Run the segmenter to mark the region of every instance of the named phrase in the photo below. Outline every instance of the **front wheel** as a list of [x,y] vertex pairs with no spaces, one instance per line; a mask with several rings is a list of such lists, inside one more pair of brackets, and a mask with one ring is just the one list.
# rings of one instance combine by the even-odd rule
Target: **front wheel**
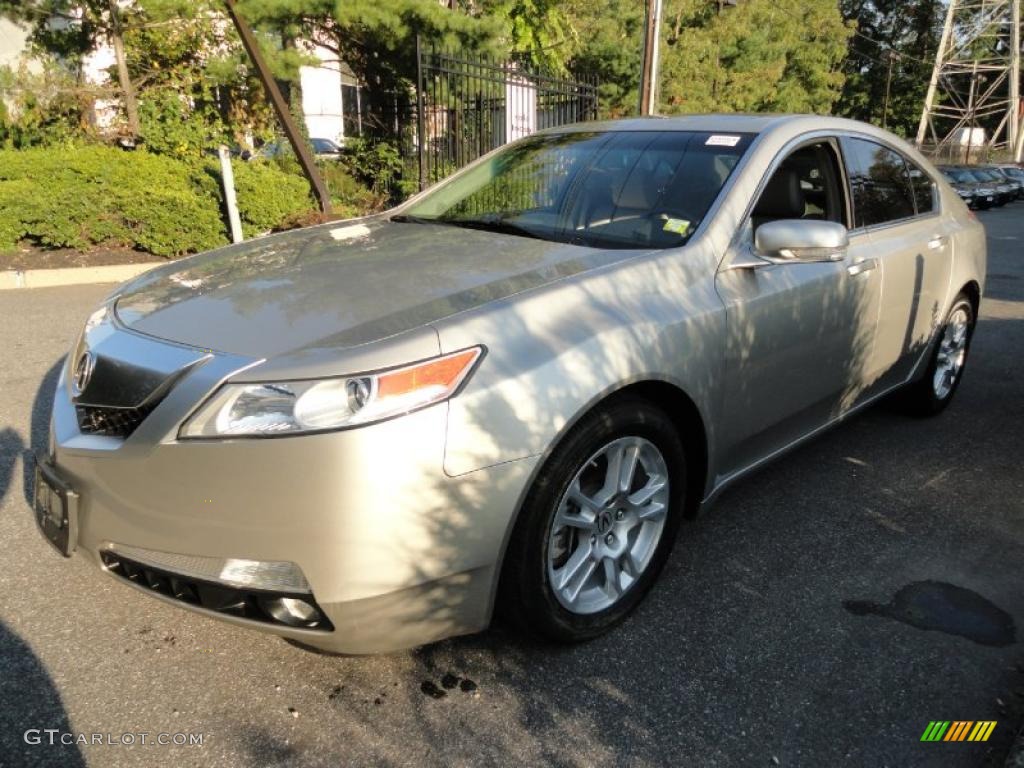
[[921,378],[907,387],[900,398],[905,410],[913,415],[930,416],[940,413],[951,401],[960,383],[966,363],[976,320],[973,306],[966,294],[960,294],[954,302],[940,331],[925,373]]
[[510,542],[502,577],[499,608],[525,631],[551,639],[570,642],[596,637],[622,620],[644,598],[666,561],[681,520],[686,482],[686,466],[683,446],[672,421],[661,410],[644,401],[629,399],[602,406],[576,426],[548,460],[528,495]]

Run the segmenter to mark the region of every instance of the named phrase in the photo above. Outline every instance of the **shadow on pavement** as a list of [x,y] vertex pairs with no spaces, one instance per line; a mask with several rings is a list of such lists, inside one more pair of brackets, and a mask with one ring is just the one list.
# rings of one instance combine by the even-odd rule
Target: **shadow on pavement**
[[[61,744],[61,734],[67,740],[72,740],[70,722],[57,689],[43,665],[28,646],[4,624],[0,623],[0,656],[3,660],[3,673],[0,677],[0,701],[5,702],[0,709],[0,732],[3,741],[0,751],[5,765],[78,767],[87,765],[76,744]],[[57,732],[48,735],[46,728]]]
[[[32,505],[33,455],[38,455],[46,452],[47,448],[50,418],[56,385],[64,359],[63,356],[53,364],[41,381],[32,404],[30,442],[26,449],[23,445],[19,448],[22,452],[23,487],[25,502]],[[4,494],[4,485],[0,477],[0,499]]]
[[[55,685],[42,663],[27,644],[4,623],[0,621],[0,703],[0,765],[49,765],[73,768],[86,765],[83,756],[75,744],[61,744],[60,734],[69,734],[71,730],[69,718]],[[59,361],[50,368],[37,392],[32,409],[30,447],[26,446],[22,434],[8,425],[0,429],[0,504],[7,496],[13,484],[18,455],[22,457],[25,499],[31,500],[30,451],[45,450],[54,388],[61,365]],[[48,735],[47,729],[57,732]]]
[[15,429],[6,426],[0,429],[0,503],[5,498],[13,480],[17,458],[25,449],[23,438]]

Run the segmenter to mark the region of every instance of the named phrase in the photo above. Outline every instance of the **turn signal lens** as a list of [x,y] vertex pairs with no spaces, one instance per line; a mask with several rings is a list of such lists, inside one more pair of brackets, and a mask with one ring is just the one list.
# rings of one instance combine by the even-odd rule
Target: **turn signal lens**
[[377,389],[378,396],[383,398],[388,397],[403,396],[413,392],[450,392],[455,390],[472,367],[480,354],[480,348],[473,348],[434,360],[379,375]]

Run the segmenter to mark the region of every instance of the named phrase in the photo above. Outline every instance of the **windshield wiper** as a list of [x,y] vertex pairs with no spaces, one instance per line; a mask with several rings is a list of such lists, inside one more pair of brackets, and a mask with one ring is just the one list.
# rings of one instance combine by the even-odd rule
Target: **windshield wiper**
[[417,223],[421,224],[442,223],[433,218],[421,217],[408,214],[397,214],[390,217],[389,221],[401,223]]
[[494,218],[465,219],[443,219],[436,222],[453,226],[465,228],[544,240],[550,239],[523,226],[500,218],[495,216]]
[[409,214],[397,214],[390,217],[390,221],[402,223],[432,224],[458,227],[545,240],[549,239],[538,233],[497,216],[474,219],[446,219],[431,217],[422,217]]

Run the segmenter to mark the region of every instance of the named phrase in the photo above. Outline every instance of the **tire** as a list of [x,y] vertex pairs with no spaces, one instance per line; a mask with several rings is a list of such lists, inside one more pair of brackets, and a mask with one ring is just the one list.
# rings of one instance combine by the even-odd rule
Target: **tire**
[[[951,402],[962,380],[976,323],[974,307],[968,296],[961,292],[954,301],[936,337],[924,375],[900,393],[899,404],[904,412],[921,417],[929,417],[941,413]],[[959,338],[956,328],[963,328],[962,344]],[[940,377],[940,369],[946,372]],[[953,362],[952,369],[946,365]]]
[[[664,412],[644,400],[624,398],[601,406],[582,420],[559,444],[538,475],[525,500],[507,549],[499,592],[499,612],[516,627],[530,635],[562,642],[578,642],[602,635],[625,618],[644,599],[667,560],[683,516],[687,475],[683,444],[674,424]],[[635,466],[630,487],[612,496],[608,478],[615,474],[611,463],[618,454],[623,467]],[[657,490],[662,474],[666,486]]]

